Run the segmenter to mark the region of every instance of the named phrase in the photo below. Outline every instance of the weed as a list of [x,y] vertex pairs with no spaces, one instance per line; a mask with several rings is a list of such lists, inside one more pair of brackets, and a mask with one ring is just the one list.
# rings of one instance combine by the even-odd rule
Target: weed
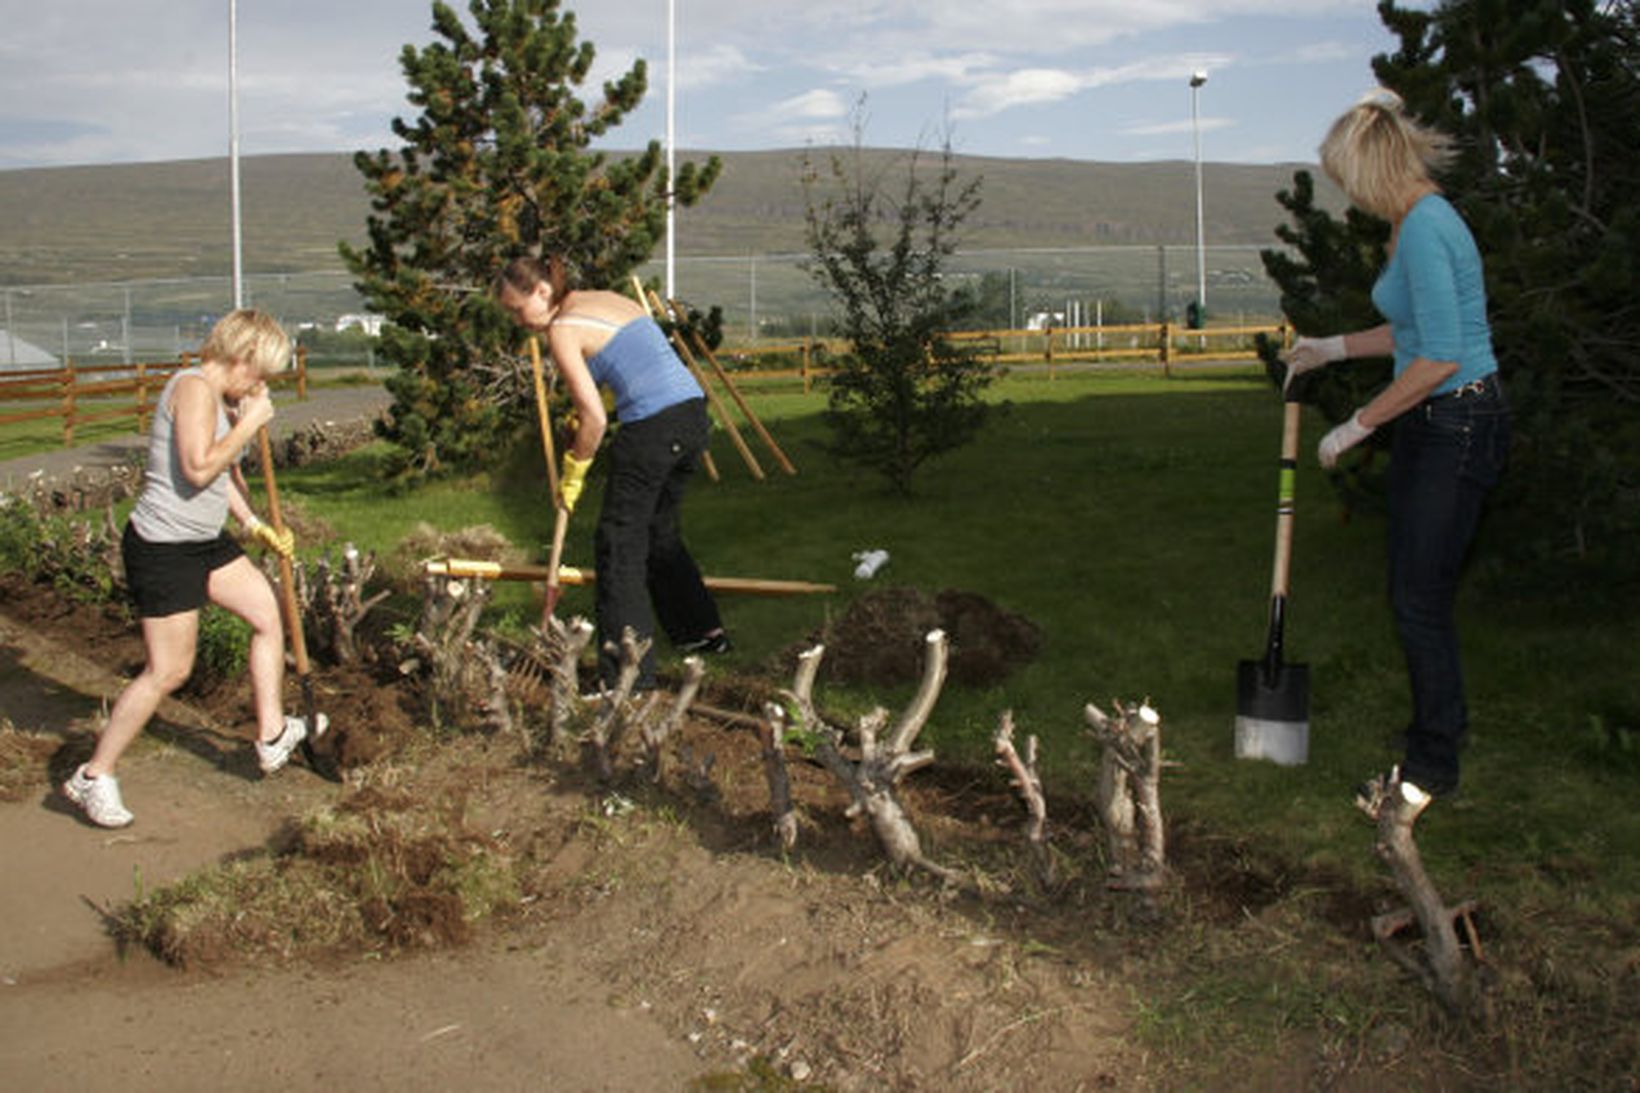
[[196,651],[196,669],[209,679],[215,681],[231,679],[243,672],[247,666],[252,629],[250,625],[231,612],[212,604],[207,604],[200,612]]

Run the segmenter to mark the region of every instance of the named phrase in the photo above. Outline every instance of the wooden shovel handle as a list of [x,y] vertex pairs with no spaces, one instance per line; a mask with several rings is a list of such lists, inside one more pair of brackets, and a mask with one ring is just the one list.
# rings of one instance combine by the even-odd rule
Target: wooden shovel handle
[[[305,680],[309,673],[309,662],[299,605],[296,596],[293,565],[291,559],[280,554],[279,562],[281,579],[280,584],[281,607],[290,642],[297,675]],[[269,435],[265,425],[259,430],[258,437],[262,472],[272,524],[276,531],[285,531],[285,525],[274,470]]]
[[1285,598],[1288,592],[1295,507],[1295,485],[1300,427],[1301,403],[1287,400],[1284,405],[1284,421],[1278,490],[1276,540],[1272,582],[1272,598]]

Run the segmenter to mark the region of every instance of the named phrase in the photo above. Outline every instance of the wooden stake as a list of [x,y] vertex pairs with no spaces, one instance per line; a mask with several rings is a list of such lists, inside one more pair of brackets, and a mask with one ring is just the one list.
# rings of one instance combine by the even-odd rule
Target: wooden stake
[[796,475],[796,469],[745,400],[729,374],[721,365],[699,332],[684,323],[685,313],[676,300],[667,300],[674,321],[680,329],[686,329],[690,340],[709,363],[715,374],[728,391],[745,417],[774,456],[784,472],[790,475]]
[[[689,349],[683,337],[675,330],[671,339],[681,358],[694,374],[718,420],[725,428],[755,479],[762,480],[766,477],[758,461],[720,400],[709,380]],[[658,295],[650,293],[652,308],[656,313],[664,315],[665,310]]]
[[[633,274],[630,279],[638,301],[651,318],[658,318],[654,309],[651,305],[644,288],[637,275]],[[720,475],[709,450],[703,450],[701,457],[702,464],[712,482],[720,482]]]

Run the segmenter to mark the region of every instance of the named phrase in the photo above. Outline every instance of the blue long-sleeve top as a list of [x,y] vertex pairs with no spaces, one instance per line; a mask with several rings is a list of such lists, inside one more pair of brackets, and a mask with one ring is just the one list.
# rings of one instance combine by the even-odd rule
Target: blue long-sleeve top
[[1394,371],[1397,376],[1416,358],[1458,363],[1458,371],[1432,393],[1441,394],[1497,371],[1486,310],[1486,295],[1482,262],[1472,234],[1453,206],[1441,195],[1432,193],[1419,200],[1403,219],[1394,253],[1373,287],[1372,300],[1391,325],[1394,345]]

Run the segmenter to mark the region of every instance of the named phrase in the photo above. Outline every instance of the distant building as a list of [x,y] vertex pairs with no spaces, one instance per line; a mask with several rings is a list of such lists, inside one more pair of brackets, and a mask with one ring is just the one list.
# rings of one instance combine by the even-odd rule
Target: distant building
[[370,336],[379,336],[384,320],[383,316],[366,313],[359,314],[352,313],[342,315],[336,320],[334,328],[338,333],[353,329],[358,329]]
[[57,367],[60,363],[57,357],[35,345],[15,336],[7,330],[0,329],[0,370]]

